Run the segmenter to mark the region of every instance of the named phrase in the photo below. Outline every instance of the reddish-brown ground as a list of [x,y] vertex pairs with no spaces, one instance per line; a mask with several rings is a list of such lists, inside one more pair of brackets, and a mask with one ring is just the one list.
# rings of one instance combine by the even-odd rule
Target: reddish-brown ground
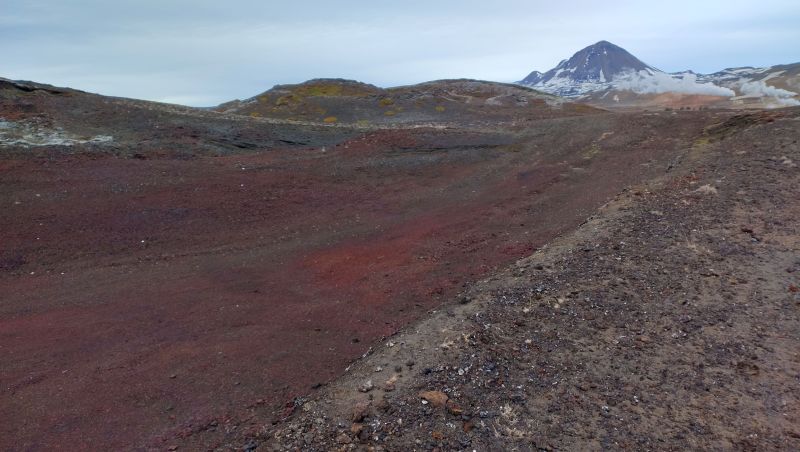
[[[489,451],[682,450],[800,451],[800,279],[800,209],[800,145],[798,141],[800,109],[742,114],[711,128],[669,172],[619,194],[579,228],[549,242],[548,246],[471,285],[459,301],[453,300],[399,333],[376,344],[370,354],[352,365],[348,372],[312,396],[297,402],[303,408],[275,425],[265,420],[261,428],[244,433],[232,423],[221,423],[209,430],[226,433],[228,449],[268,451]],[[182,449],[201,443],[172,443]]]
[[256,150],[243,154],[210,157],[137,159],[79,153],[46,158],[12,155],[0,158],[0,389],[0,450],[107,449],[164,446],[177,436],[190,437],[223,418],[238,418],[255,405],[265,416],[334,377],[373,343],[459,292],[465,284],[526,255],[561,233],[572,229],[626,185],[663,172],[715,118],[712,114],[683,113],[669,116],[609,115],[541,121],[523,130],[496,132],[400,130],[369,133],[324,149],[319,148]]

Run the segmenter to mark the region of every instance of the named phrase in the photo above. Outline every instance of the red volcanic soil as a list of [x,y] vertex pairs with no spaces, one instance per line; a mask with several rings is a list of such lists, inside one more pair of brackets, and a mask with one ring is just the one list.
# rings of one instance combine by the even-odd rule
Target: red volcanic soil
[[0,159],[0,364],[0,450],[166,447],[178,436],[190,444],[214,445],[206,430],[231,418],[244,429],[254,414],[267,417],[291,411],[293,399],[334,378],[373,343],[459,293],[468,284],[528,254],[563,232],[573,229],[625,186],[664,172],[714,118],[710,114],[684,113],[676,116],[603,115],[542,121],[523,131],[476,132],[416,129],[373,132],[333,147],[262,151],[218,157],[129,159],[102,154],[36,158],[17,155]]

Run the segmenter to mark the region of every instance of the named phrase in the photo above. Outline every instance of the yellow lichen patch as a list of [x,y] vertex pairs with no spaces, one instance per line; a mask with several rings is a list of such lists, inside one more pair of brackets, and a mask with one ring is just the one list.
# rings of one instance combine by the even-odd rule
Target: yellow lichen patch
[[260,112],[254,111],[250,113],[251,118],[252,117],[259,117],[263,116],[259,113]]
[[396,112],[392,110],[389,110],[384,113],[385,116],[392,116],[396,115]]
[[435,108],[436,111],[439,112],[443,112],[447,109],[445,107],[441,105],[437,105]]
[[276,106],[287,106],[300,103],[302,99],[295,94],[290,94],[283,96],[279,97],[276,101]]
[[366,126],[370,124],[370,121],[365,119],[361,119],[357,121],[356,124],[360,126]]
[[711,138],[709,137],[701,137],[697,139],[696,139],[693,144],[692,148],[701,148],[706,146],[710,144],[711,142]]
[[296,88],[296,94],[302,96],[337,96],[342,95],[342,86],[335,84],[315,84],[313,85],[303,86]]
[[329,116],[325,118],[324,118],[323,122],[328,123],[334,123],[338,121],[337,117],[333,116]]
[[596,112],[600,111],[600,110],[594,107],[588,105],[576,103],[575,104],[571,104],[571,107],[573,111],[580,113],[587,113]]
[[379,101],[379,105],[383,106],[384,107],[390,106],[394,104],[394,100],[390,98],[384,98]]
[[597,155],[601,152],[601,150],[598,144],[599,143],[593,142],[588,150],[587,150],[582,154],[583,158],[588,160],[591,159]]
[[519,143],[515,143],[504,147],[503,149],[507,150],[509,152],[520,152],[524,150],[524,146],[523,145]]

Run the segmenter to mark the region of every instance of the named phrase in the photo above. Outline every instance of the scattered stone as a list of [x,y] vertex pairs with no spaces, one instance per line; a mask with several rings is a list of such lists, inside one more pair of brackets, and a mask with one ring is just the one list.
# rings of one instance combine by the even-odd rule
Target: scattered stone
[[370,402],[367,401],[357,402],[353,408],[351,414],[351,420],[357,423],[362,421],[369,415]]
[[714,187],[709,184],[705,184],[694,191],[700,194],[707,195],[714,195],[718,193],[718,190]]
[[395,375],[388,380],[384,383],[383,388],[385,391],[390,392],[395,390],[396,388],[396,383],[398,379],[399,378]]
[[336,437],[336,442],[343,445],[346,444],[350,444],[352,441],[350,437],[347,434],[343,433]]
[[462,430],[466,433],[468,433],[472,431],[475,427],[474,421],[470,420],[463,421]]
[[463,414],[463,409],[456,404],[453,400],[449,399],[446,402],[446,406],[447,410],[449,413],[454,415],[459,416]]
[[357,389],[361,392],[366,393],[371,391],[374,389],[374,385],[371,379],[366,381],[365,381],[363,385],[362,385]]
[[435,407],[440,408],[445,406],[449,398],[446,394],[440,391],[424,391],[419,393],[419,397],[426,401]]

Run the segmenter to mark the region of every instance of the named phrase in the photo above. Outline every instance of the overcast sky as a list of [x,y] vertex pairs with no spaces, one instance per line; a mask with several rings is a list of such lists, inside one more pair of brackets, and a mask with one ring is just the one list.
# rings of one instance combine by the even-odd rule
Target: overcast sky
[[315,1],[213,0],[0,0],[0,77],[37,81],[104,94],[202,106],[214,105],[231,99],[251,97],[279,83],[294,83],[317,77],[351,78],[381,86],[394,86],[436,79],[465,77],[509,82],[519,80],[533,70],[547,70],[585,46],[604,39],[621,46],[645,62],[666,71],[690,69],[704,73],[741,65],[763,66],[800,61],[800,0],[722,1],[599,1],[405,0],[396,2],[339,0]]

